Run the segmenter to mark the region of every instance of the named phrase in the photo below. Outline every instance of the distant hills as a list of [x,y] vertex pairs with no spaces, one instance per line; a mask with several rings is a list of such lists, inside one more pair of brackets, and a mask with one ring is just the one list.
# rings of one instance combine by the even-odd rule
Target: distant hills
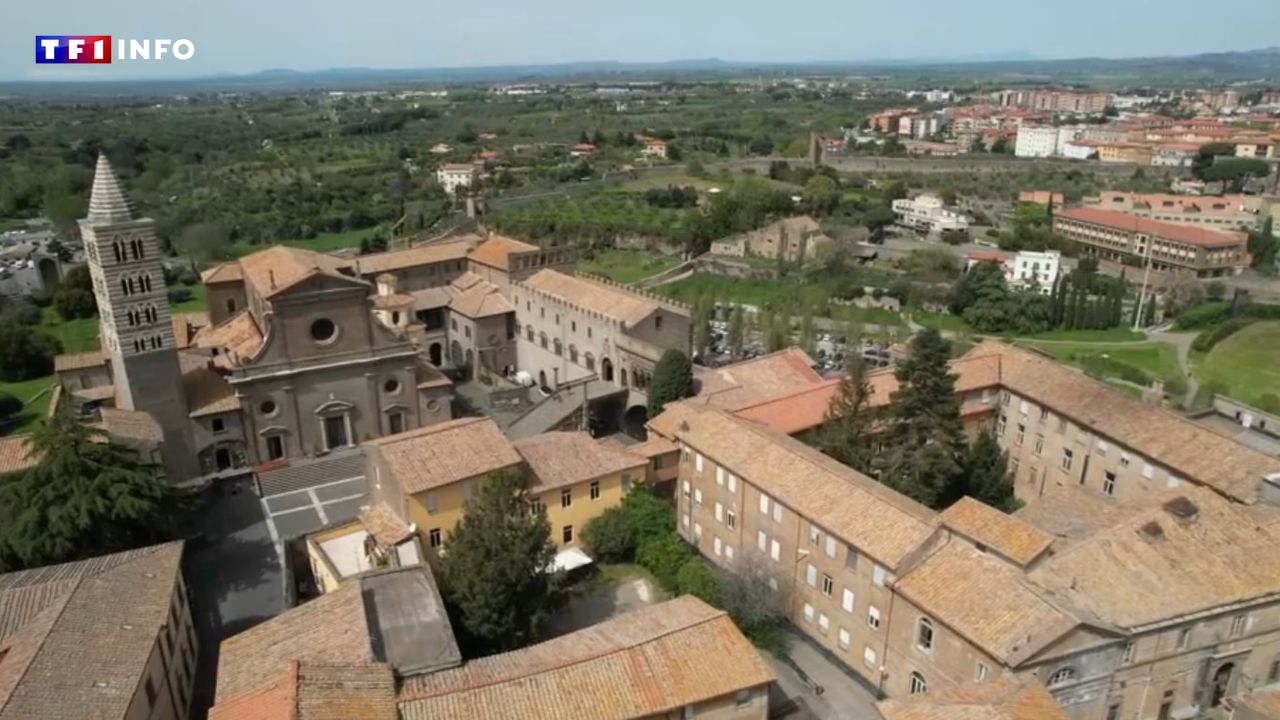
[[922,81],[1003,83],[1020,82],[1083,82],[1103,86],[1140,82],[1154,84],[1225,82],[1247,80],[1280,82],[1280,48],[1177,56],[1112,59],[1099,58],[1039,59],[1025,52],[952,58],[766,63],[707,58],[641,63],[609,61],[587,61],[556,64],[444,68],[388,69],[349,67],[312,71],[271,69],[243,75],[221,74],[195,78],[120,81],[0,82],[0,94],[116,94],[327,89],[335,90],[408,85],[489,82],[607,82],[728,77],[747,74],[856,75],[911,78]]

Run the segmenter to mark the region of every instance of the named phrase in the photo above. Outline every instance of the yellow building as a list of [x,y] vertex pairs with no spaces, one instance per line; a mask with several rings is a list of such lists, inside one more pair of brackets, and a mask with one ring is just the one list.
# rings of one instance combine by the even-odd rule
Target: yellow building
[[[525,472],[530,496],[545,508],[554,543],[561,552],[556,562],[567,569],[590,561],[577,549],[581,530],[588,521],[620,503],[633,484],[645,481],[647,459],[614,444],[600,443],[581,432],[551,432],[511,442],[489,418],[464,418],[365,443],[373,507],[359,522],[344,527],[348,533],[368,537],[373,541],[353,544],[340,529],[310,538],[319,545],[342,546],[351,555],[357,545],[382,553],[369,563],[385,562],[389,566],[416,563],[416,556],[395,536],[399,530],[386,521],[388,513],[401,519],[409,533],[417,534],[427,560],[433,562],[464,514],[466,504],[487,477],[506,471]],[[337,567],[344,562],[329,554],[329,567],[321,560],[317,577],[332,575],[348,576]],[[359,568],[365,562],[352,556],[346,564]]]

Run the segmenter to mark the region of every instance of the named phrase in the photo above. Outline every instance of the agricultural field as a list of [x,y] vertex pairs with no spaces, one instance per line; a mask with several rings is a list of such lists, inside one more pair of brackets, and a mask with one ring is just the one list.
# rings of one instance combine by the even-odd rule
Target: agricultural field
[[591,259],[579,258],[578,268],[581,272],[602,276],[623,284],[631,284],[672,268],[681,262],[680,257],[636,250],[609,249],[596,251]]

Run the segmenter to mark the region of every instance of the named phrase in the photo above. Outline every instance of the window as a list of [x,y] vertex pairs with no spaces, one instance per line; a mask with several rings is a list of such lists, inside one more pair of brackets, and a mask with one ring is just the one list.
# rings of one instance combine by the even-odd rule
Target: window
[[1037,434],[1034,444],[1033,448],[1034,454],[1038,456],[1042,454],[1043,450],[1044,442],[1044,434]]
[[763,531],[758,531],[757,542],[757,547],[760,552],[764,552],[767,550],[768,540],[766,533]]
[[1275,660],[1270,667],[1268,675],[1268,682],[1272,683],[1280,681],[1280,660]]
[[819,613],[818,620],[819,630],[825,635],[829,630],[829,625],[830,625],[828,616],[823,613]]
[[1075,678],[1075,672],[1073,668],[1069,667],[1063,667],[1051,674],[1047,682],[1048,687],[1052,687],[1064,684],[1071,681]]
[[428,536],[430,548],[439,548],[442,544],[442,536],[440,528],[433,528],[429,530]]
[[600,485],[599,481],[592,481],[589,487],[589,494],[591,500],[595,501],[600,499]]
[[724,468],[721,466],[716,466],[716,481],[717,485],[724,486]]
[[1030,405],[1025,399],[1020,402],[1019,408],[1020,414],[1024,415],[1028,415]]
[[805,574],[806,583],[811,587],[816,587],[817,583],[817,574],[815,566],[808,564],[806,568],[806,576]]
[[847,551],[845,564],[847,568],[856,571],[858,563],[858,552],[852,545],[846,545]]
[[876,563],[873,570],[873,581],[877,586],[884,587],[886,580],[886,571],[884,567]]
[[730,545],[726,544],[724,550],[725,548],[725,556],[727,561],[732,561],[734,557],[734,548]]
[[924,694],[927,690],[927,683],[921,674],[917,672],[913,672],[910,674],[909,685],[909,693],[913,695],[918,694]]
[[685,497],[689,497],[691,492],[691,484],[689,480],[683,480],[683,494]]
[[819,544],[821,536],[821,530],[816,526],[810,523],[809,530],[809,543],[815,546]]
[[837,542],[833,536],[827,535],[825,543],[825,551],[828,557],[835,558],[837,551]]
[[285,457],[285,452],[283,438],[281,435],[271,435],[266,438],[267,451],[268,459],[273,460],[279,459]]
[[822,595],[829,597],[832,595],[834,587],[833,578],[829,575],[824,574],[822,580]]
[[310,334],[313,340],[319,343],[329,343],[336,339],[337,331],[337,326],[332,320],[325,318],[319,318],[312,322],[310,329]]
[[1058,417],[1058,433],[1065,433],[1067,430],[1067,421],[1065,417]]
[[1001,391],[1001,404],[1007,406],[1010,401],[1010,393],[1007,391]]
[[573,542],[573,525],[565,525],[562,530],[562,538],[564,543],[569,544]]
[[1065,472],[1071,471],[1073,462],[1073,450],[1064,448],[1061,463],[1061,469]]
[[729,529],[734,529],[736,525],[736,515],[731,509],[726,512],[726,524]]
[[728,488],[730,493],[736,493],[736,477],[732,474],[728,474]]
[[561,493],[561,502],[562,508],[567,508],[572,506],[572,488],[564,488]]
[[396,411],[388,414],[388,420],[389,434],[395,435],[404,432],[405,428],[405,416],[403,412]]
[[740,690],[735,693],[735,706],[739,708],[749,706],[752,702],[751,690],[747,689]]
[[1237,615],[1232,618],[1231,629],[1230,635],[1234,636],[1238,636],[1243,634],[1246,628],[1247,620],[1247,616],[1242,614],[1241,615]]
[[722,551],[723,547],[721,539],[718,536],[713,538],[714,555],[718,556],[722,555]]
[[700,488],[696,488],[694,491],[694,500],[696,505],[701,506],[703,503],[703,496],[702,492]]
[[1120,463],[1122,467],[1129,467],[1131,459],[1130,455],[1126,452],[1121,452]]
[[920,649],[926,652],[931,652],[933,648],[934,632],[932,622],[927,618],[920,618],[917,625],[916,640],[916,646]]
[[546,510],[546,506],[540,497],[535,496],[531,500],[531,511],[535,514],[545,514]]
[[1144,462],[1142,470],[1142,476],[1147,479],[1153,478],[1154,474],[1154,466],[1148,462]]
[[776,539],[771,541],[771,558],[775,561],[780,561],[780,543]]
[[803,616],[805,621],[811,623],[813,620],[815,615],[815,611],[812,605],[806,602],[803,607]]
[[212,433],[221,433],[225,431],[225,421],[221,418],[213,418],[211,422]]
[[988,674],[988,667],[983,663],[979,662],[977,665],[975,678],[977,682],[983,682],[986,678]]
[[1177,645],[1178,649],[1185,649],[1188,647],[1190,638],[1190,628],[1183,628],[1179,634]]
[[997,418],[996,429],[996,433],[998,437],[1002,437],[1004,435],[1006,427],[1006,417],[1003,413]]
[[[631,477],[627,474],[623,474],[621,478],[621,491],[623,495],[627,494],[631,488]],[[655,467],[660,458],[655,458]]]
[[717,522],[723,522],[723,507],[721,503],[717,501],[714,506],[714,515]]
[[873,629],[879,629],[881,621],[880,613],[875,606],[868,606],[868,618],[867,622],[869,627]]
[[702,532],[702,528],[700,524],[695,522],[694,525],[694,533],[695,537],[700,539]]
[[774,502],[773,507],[772,515],[775,523],[781,523],[783,518],[783,509],[780,503]]
[[1133,662],[1136,652],[1136,642],[1130,641],[1125,644],[1122,653],[1122,664],[1128,664]]
[[1121,704],[1117,703],[1109,706],[1107,711],[1106,720],[1119,720],[1121,709]]
[[1017,476],[1020,466],[1020,461],[1015,458],[1009,460],[1009,473],[1013,476]]
[[1108,495],[1114,495],[1114,493],[1116,482],[1116,474],[1107,470],[1104,474],[1104,481],[1102,487],[1104,493]]
[[877,664],[877,656],[875,650],[869,646],[864,647],[864,654],[863,658],[864,666],[870,669],[874,669]]
[[1015,441],[1016,445],[1021,446],[1023,445],[1025,436],[1025,425],[1020,422],[1017,426],[1017,431]]
[[851,614],[854,612],[855,600],[855,596],[852,590],[845,588],[842,594],[841,606],[844,611]]
[[840,628],[838,632],[838,644],[841,649],[846,650],[850,647],[851,637],[849,631],[844,628]]
[[689,515],[686,513],[682,515],[682,524],[685,528],[689,527],[690,521]]
[[768,496],[761,493],[759,501],[759,509],[760,513],[767,515],[769,512],[769,504],[770,500]]
[[703,469],[703,456],[699,453],[695,453],[695,468],[697,472],[701,473]]
[[1109,449],[1109,443],[1100,439],[1097,443],[1098,454],[1105,457]]

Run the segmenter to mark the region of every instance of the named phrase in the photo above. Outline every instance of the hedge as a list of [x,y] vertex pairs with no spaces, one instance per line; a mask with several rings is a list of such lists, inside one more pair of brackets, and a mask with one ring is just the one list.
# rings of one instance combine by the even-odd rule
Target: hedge
[[1208,352],[1223,340],[1257,321],[1257,317],[1239,316],[1225,321],[1200,333],[1192,342],[1192,349],[1199,352]]

